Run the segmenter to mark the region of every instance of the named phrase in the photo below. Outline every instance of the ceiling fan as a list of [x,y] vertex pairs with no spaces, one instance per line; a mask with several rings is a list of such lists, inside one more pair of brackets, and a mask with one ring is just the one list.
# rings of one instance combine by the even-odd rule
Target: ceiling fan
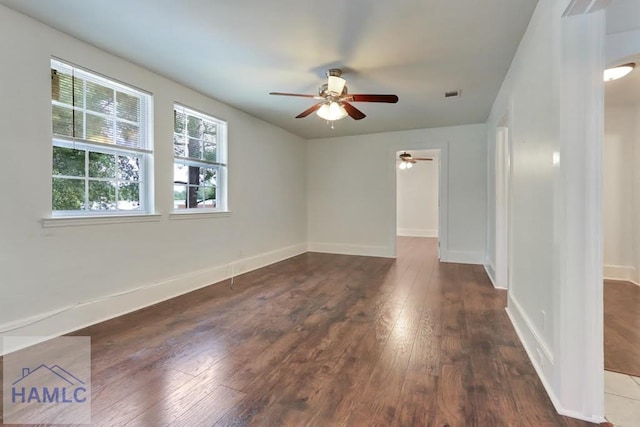
[[335,68],[325,71],[328,81],[319,88],[318,95],[288,93],[278,92],[270,92],[270,95],[290,96],[312,98],[320,100],[320,101],[295,117],[297,118],[303,118],[315,112],[322,118],[331,122],[342,119],[348,115],[356,120],[360,120],[366,117],[364,113],[351,104],[353,102],[368,102],[397,103],[399,98],[395,95],[363,94],[349,94],[346,85],[346,80],[341,77],[342,70]]
[[414,157],[409,153],[405,151],[399,155],[400,163],[398,167],[401,169],[409,169],[413,167],[413,164],[417,163],[417,161],[431,161],[434,159],[432,158]]

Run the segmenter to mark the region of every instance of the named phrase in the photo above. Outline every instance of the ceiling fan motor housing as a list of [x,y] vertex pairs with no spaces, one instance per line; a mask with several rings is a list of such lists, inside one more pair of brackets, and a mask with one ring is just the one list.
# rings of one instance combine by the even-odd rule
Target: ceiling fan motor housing
[[[326,83],[319,87],[319,96],[326,98],[333,96],[335,96],[334,94],[328,91],[328,84]],[[341,94],[338,96],[343,96],[347,94],[348,92],[347,86],[345,85],[343,89]]]

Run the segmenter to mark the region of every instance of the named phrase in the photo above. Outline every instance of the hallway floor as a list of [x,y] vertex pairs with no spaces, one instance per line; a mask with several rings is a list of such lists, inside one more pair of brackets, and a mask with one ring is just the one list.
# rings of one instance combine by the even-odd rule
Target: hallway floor
[[629,282],[622,281],[604,280],[604,346],[605,368],[607,370],[640,377],[640,286]]
[[640,427],[640,378],[613,372],[605,371],[605,408],[606,418],[617,427]]

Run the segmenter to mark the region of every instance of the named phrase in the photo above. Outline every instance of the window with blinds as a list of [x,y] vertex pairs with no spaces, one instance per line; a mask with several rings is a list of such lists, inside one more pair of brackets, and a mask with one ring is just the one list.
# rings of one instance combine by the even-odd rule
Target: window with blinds
[[54,215],[85,215],[133,212],[149,213],[151,208],[149,182],[150,164],[153,154],[150,136],[150,120],[151,97],[148,93],[57,60],[51,60],[51,92],[53,144],[52,173],[52,208]]
[[174,210],[193,209],[199,209],[203,211],[225,211],[227,194],[226,179],[227,174],[226,151],[227,142],[226,137],[226,122],[175,103],[174,108]]

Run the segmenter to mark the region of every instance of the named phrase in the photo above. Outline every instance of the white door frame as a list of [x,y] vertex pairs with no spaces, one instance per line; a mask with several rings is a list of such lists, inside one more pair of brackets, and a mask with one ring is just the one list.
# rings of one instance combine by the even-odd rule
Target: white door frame
[[[428,157],[433,157],[434,163],[437,170],[437,176],[438,184],[436,189],[438,198],[437,203],[438,203],[437,207],[438,215],[440,214],[440,210],[441,202],[440,195],[441,191],[440,184],[441,176],[440,178],[441,160],[441,149],[433,149],[421,150],[419,151],[426,151],[437,152],[437,154],[431,155],[427,154]],[[438,240],[438,257],[440,260],[440,234],[439,230],[441,226],[441,220],[438,216],[437,233],[436,237]],[[401,171],[396,167],[396,200],[397,202],[398,177],[400,173],[405,173],[409,174],[413,173],[409,170]],[[399,154],[405,151],[405,149],[395,152],[395,158],[396,166],[399,164],[398,159]],[[424,193],[416,194],[415,193],[415,197],[421,197]],[[398,206],[396,201],[396,214],[399,207]],[[397,221],[397,214],[396,218]]]
[[508,289],[511,282],[511,255],[510,251],[511,245],[511,223],[510,219],[511,203],[511,168],[512,162],[511,155],[512,151],[510,133],[510,115],[507,111],[496,127],[495,177],[495,280],[495,288]]
[[393,198],[392,202],[394,207],[393,212],[393,220],[390,224],[390,228],[388,233],[391,245],[393,249],[393,256],[397,257],[397,176],[396,172],[397,162],[397,152],[404,150],[439,150],[438,185],[438,198],[439,202],[438,215],[438,233],[439,255],[441,261],[446,262],[448,258],[448,175],[449,153],[449,145],[448,141],[442,142],[418,141],[400,144],[396,142],[390,146],[387,154],[389,169],[389,173],[392,177],[393,181]]

